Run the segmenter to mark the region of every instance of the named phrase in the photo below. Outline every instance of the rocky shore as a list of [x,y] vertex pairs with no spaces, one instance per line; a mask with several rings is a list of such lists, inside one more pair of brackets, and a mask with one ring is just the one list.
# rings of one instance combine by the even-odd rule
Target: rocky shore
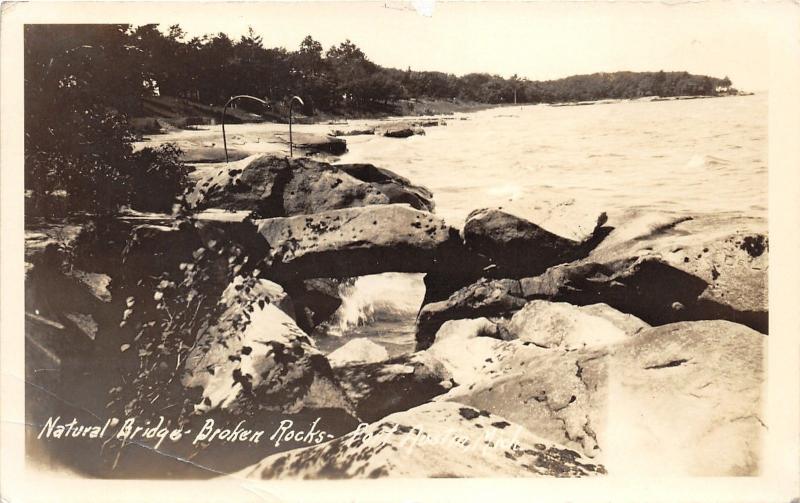
[[[29,423],[39,425],[47,416],[105,417],[110,413],[160,416],[194,430],[208,419],[231,425],[244,420],[274,428],[288,417],[299,424],[319,419],[331,436],[309,445],[264,443],[245,447],[216,443],[164,443],[157,449],[129,443],[116,449],[85,446],[77,454],[46,445],[53,459],[79,471],[102,477],[187,475],[284,478],[547,476],[571,477],[637,473],[708,476],[753,475],[759,472],[761,437],[766,428],[761,411],[768,315],[768,240],[764,221],[724,215],[672,215],[633,210],[622,217],[554,215],[546,221],[532,222],[497,208],[477,208],[458,229],[436,216],[433,193],[390,170],[366,164],[346,165],[256,153],[232,162],[197,165],[183,215],[138,215],[31,224],[26,234],[26,340]],[[342,303],[337,285],[357,277],[384,272],[424,273],[426,292],[416,320],[416,351],[393,357],[371,340],[357,340],[325,355],[312,334]]]

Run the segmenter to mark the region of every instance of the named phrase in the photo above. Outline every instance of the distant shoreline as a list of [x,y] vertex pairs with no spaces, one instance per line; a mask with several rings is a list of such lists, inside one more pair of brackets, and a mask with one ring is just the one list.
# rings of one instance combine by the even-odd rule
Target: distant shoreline
[[[554,107],[583,106],[635,102],[654,102],[717,98],[736,96],[750,96],[756,94],[751,92],[739,92],[738,94],[708,95],[658,96],[545,103],[483,103],[460,100],[445,100],[441,99],[415,98],[401,100],[385,110],[350,110],[338,112],[321,112],[311,116],[295,115],[294,122],[298,124],[344,124],[352,120],[375,120],[405,117],[437,116],[476,112],[491,109],[518,106],[544,105]],[[191,130],[200,126],[219,125],[222,112],[222,107],[202,105],[187,99],[167,97],[149,99],[158,103],[158,108],[150,108],[151,114],[145,117],[134,117],[131,121],[136,131],[141,134],[161,134],[181,130]],[[261,115],[230,108],[226,113],[231,123],[259,123],[264,122],[281,123],[288,122],[273,111],[268,111]]]

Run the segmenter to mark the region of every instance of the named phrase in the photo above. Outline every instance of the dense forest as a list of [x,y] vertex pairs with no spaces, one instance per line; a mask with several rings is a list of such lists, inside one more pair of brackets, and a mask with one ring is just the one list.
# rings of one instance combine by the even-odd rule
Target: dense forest
[[[301,95],[305,102],[304,113],[350,114],[371,110],[388,110],[400,99],[422,98],[495,104],[557,102],[650,96],[715,95],[719,88],[730,88],[731,81],[681,72],[622,72],[575,76],[545,82],[479,73],[460,76],[439,72],[385,68],[371,61],[361,49],[348,40],[326,49],[309,35],[296,50],[265,47],[262,37],[251,30],[236,41],[223,33],[190,38],[177,24],[164,31],[153,24],[135,27],[127,25],[26,25],[24,50],[26,166],[26,188],[36,195],[69,192],[70,210],[111,211],[122,205],[164,211],[170,208],[185,182],[185,169],[179,161],[179,152],[170,147],[134,152],[130,144],[136,136],[128,117],[145,116],[144,103],[147,97],[168,96],[188,99],[207,105],[223,105],[232,94],[248,94],[267,99],[278,112],[288,96]],[[138,179],[144,170],[149,175],[146,183]],[[153,185],[154,190],[143,190],[142,182]]]

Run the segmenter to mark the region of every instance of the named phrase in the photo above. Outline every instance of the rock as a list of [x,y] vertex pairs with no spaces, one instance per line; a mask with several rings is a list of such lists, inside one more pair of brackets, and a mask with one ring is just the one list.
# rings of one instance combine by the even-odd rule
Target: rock
[[417,209],[433,210],[432,194],[425,188],[412,185],[409,181],[387,170],[382,170],[371,165],[346,165],[342,168],[306,159],[291,159],[266,155],[258,155],[236,162],[198,170],[192,175],[195,180],[194,188],[186,195],[187,204],[196,210],[215,208],[230,210],[250,210],[258,217],[275,217],[314,213],[328,210],[391,203],[406,203]]
[[146,224],[139,225],[133,228],[129,239],[122,253],[122,261],[123,271],[128,278],[141,278],[145,276],[156,276],[163,272],[176,269],[181,262],[191,262],[193,252],[204,246],[196,229],[187,223],[168,226],[164,225]]
[[405,205],[394,204],[328,211],[311,215],[268,219],[255,221],[261,234],[270,246],[266,263],[270,277],[286,280],[297,280],[320,277],[330,277],[333,272],[339,277],[353,277],[390,271],[399,272],[426,272],[439,264],[443,267],[452,266],[441,259],[454,249],[460,247],[457,231],[446,225],[444,221],[432,214],[412,209]]
[[633,316],[621,313],[604,304],[580,307],[565,303],[553,303],[541,300],[534,300],[525,305],[522,309],[514,314],[507,326],[510,335],[524,341],[546,348],[559,348],[570,351],[575,349],[601,347],[621,342],[650,326]]
[[393,203],[406,203],[416,209],[433,212],[435,205],[431,191],[424,187],[412,184],[408,179],[389,170],[377,167],[371,164],[337,164],[336,168],[340,169],[349,175],[357,179],[374,185]]
[[[181,160],[186,163],[196,164],[199,163],[221,163],[226,161],[225,152],[224,147],[218,147],[212,144],[206,145],[194,145],[189,148],[182,144],[181,152]],[[228,148],[228,161],[237,161],[246,158],[252,154],[251,152]]]
[[575,260],[587,254],[590,249],[582,242],[571,240],[554,234],[531,222],[496,209],[484,209],[474,211],[467,217],[463,231],[464,242],[467,248],[488,258],[493,267],[486,274],[496,278],[519,278],[537,274],[554,265]]
[[588,208],[583,204],[576,204],[575,199],[569,199],[549,204],[544,201],[537,205],[538,207],[530,213],[526,213],[527,220],[534,222],[540,227],[556,235],[578,242],[586,242],[598,238],[598,232],[604,238],[603,226],[607,223],[608,219],[607,213],[597,208]]
[[283,191],[291,176],[289,161],[284,158],[267,155],[254,155],[238,161],[198,170],[190,174],[196,183],[186,196],[187,205],[194,210],[201,210],[209,208],[218,208],[230,210],[251,210],[258,215],[269,216],[280,216],[285,214],[283,206]]
[[382,133],[383,136],[393,138],[406,138],[414,135],[415,133],[414,129],[408,126],[399,125],[397,126],[391,126],[384,129]]
[[111,277],[106,274],[86,272],[74,268],[66,274],[74,278],[79,281],[99,300],[106,302],[111,302],[112,298],[110,287],[112,281]]
[[358,207],[377,204],[388,204],[390,199],[376,187],[348,175],[335,167],[304,160],[293,161],[291,176],[284,189],[283,205],[285,215],[295,215],[315,213],[336,209]]
[[[261,278],[257,278],[252,286],[247,287],[251,289],[247,294],[248,300],[257,303],[260,299],[273,305],[288,316],[294,320],[295,314],[295,307],[292,299],[284,290],[281,286],[271,281]],[[241,294],[237,287],[243,284],[243,278],[237,275],[233,280],[225,289],[222,294],[221,302],[226,305],[231,306],[235,304]]]
[[611,473],[671,474],[685,476],[732,476],[758,473],[763,425],[761,418],[761,390],[764,382],[763,365],[765,337],[747,327],[725,321],[698,321],[677,323],[646,329],[618,344],[566,352],[525,345],[522,341],[505,342],[498,346],[495,362],[482,370],[481,377],[468,386],[460,386],[437,398],[482,408],[516,422],[544,438],[561,442],[603,463]]
[[363,129],[354,129],[345,131],[341,130],[336,130],[332,131],[331,135],[336,137],[343,136],[370,135],[375,135],[375,128],[368,127]]
[[423,306],[418,315],[416,340],[418,349],[424,349],[430,346],[433,342],[435,335],[444,322],[463,318],[494,317],[508,315],[520,309],[526,304],[519,281],[509,279],[496,280],[481,279],[477,282],[461,289],[450,296],[446,301],[434,302]]
[[[200,388],[202,401],[194,407],[205,414],[215,410],[220,410],[236,415],[261,409],[294,413],[306,408],[335,408],[349,410],[350,406],[344,394],[335,382],[328,361],[315,347],[310,338],[298,328],[290,317],[269,301],[275,289],[263,288],[239,294],[239,298],[232,298],[229,290],[222,297],[227,306],[216,325],[208,329],[200,338],[184,363],[186,371],[182,384],[187,388]],[[248,305],[252,307],[252,312],[244,317]]]
[[762,443],[767,427],[763,421],[762,391],[765,381],[764,366],[767,338],[748,328],[725,320],[678,323],[649,329],[616,350],[609,371],[610,376],[606,459],[617,466],[620,473],[639,473],[699,476],[741,476],[758,474],[761,461]]
[[[295,149],[303,150],[310,153],[323,153],[335,155],[341,155],[347,152],[347,144],[345,140],[329,135],[320,135],[311,133],[293,132],[292,138]],[[275,135],[274,136],[288,145],[289,139],[288,132]]]
[[287,283],[287,290],[295,305],[295,317],[299,327],[307,333],[311,333],[316,327],[330,318],[342,304],[339,287],[342,281],[334,278],[316,278]]
[[436,334],[434,343],[423,352],[442,364],[447,373],[451,375],[456,384],[461,385],[469,384],[482,375],[481,370],[491,363],[498,353],[498,348],[502,345],[501,336],[501,328],[496,324],[485,318],[471,319],[451,320],[444,323]]
[[768,241],[764,234],[759,233],[760,221],[729,217],[655,217],[642,215],[615,229],[586,259],[552,267],[537,277],[521,279],[521,283],[526,299],[541,298],[580,304],[604,302],[617,309],[635,315],[652,324],[661,324],[684,320],[725,319],[744,324],[764,333],[768,331],[767,275],[768,271]]
[[766,222],[761,219],[724,215],[706,215],[693,218],[668,215],[653,215],[633,213],[624,220],[624,224],[617,226],[603,243],[590,254],[586,261],[606,263],[633,256],[657,256],[670,266],[699,278],[708,284],[701,296],[701,301],[708,301],[726,306],[737,312],[767,313],[768,309],[767,286],[768,264],[768,243]]
[[499,345],[491,360],[472,381],[455,388],[438,399],[460,402],[490,411],[520,424],[535,434],[552,441],[557,441],[590,457],[597,457],[600,452],[596,432],[606,406],[604,393],[590,393],[587,387],[596,385],[591,381],[597,373],[605,375],[607,361],[602,358],[606,353],[581,350],[567,353],[543,349],[517,340]]
[[362,338],[352,340],[327,355],[330,365],[334,368],[357,363],[373,363],[385,360],[389,357],[388,353],[384,347],[371,341],[366,338]]
[[604,474],[605,468],[590,462],[573,451],[553,442],[545,441],[503,418],[456,403],[433,403],[395,414],[346,436],[318,445],[266,458],[259,463],[237,473],[238,477],[269,479],[365,478],[398,477],[426,478],[550,476],[574,477]]
[[423,353],[416,354],[400,356],[382,362],[348,365],[334,369],[335,375],[350,401],[354,404],[357,415],[362,421],[372,422],[390,414],[412,408],[448,391],[453,385],[450,376],[440,362]]

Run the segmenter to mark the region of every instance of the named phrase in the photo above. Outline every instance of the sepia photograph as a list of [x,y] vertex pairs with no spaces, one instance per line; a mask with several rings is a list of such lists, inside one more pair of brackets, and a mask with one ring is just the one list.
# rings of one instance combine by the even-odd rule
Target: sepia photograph
[[[19,111],[12,122],[21,147],[13,162],[3,157],[4,219],[19,216],[20,260],[3,250],[3,266],[18,270],[19,284],[3,273],[3,303],[14,297],[19,328],[3,327],[4,353],[21,361],[22,376],[3,368],[5,411],[8,382],[20,387],[19,470],[87,483],[115,481],[217,483],[380,480],[402,489],[405,480],[716,478],[734,483],[791,473],[797,462],[797,326],[775,323],[776,290],[770,279],[771,239],[796,234],[798,214],[776,215],[774,186],[797,193],[796,172],[778,158],[776,135],[798,131],[776,126],[775,51],[796,50],[799,39],[778,39],[776,13],[799,14],[796,4],[698,3],[443,2],[317,2],[94,4],[29,5],[41,18],[14,17],[18,43],[1,47],[18,72],[3,71],[4,142],[8,141],[11,91]],[[796,316],[798,284],[777,294]],[[782,446],[783,471],[770,471],[771,446]],[[4,30],[9,38],[15,3],[3,3]],[[11,170],[18,176],[13,206],[5,191]],[[768,399],[785,400],[783,416],[769,414]],[[799,250],[784,237],[782,257],[796,260]],[[788,430],[786,443],[767,440]]]

